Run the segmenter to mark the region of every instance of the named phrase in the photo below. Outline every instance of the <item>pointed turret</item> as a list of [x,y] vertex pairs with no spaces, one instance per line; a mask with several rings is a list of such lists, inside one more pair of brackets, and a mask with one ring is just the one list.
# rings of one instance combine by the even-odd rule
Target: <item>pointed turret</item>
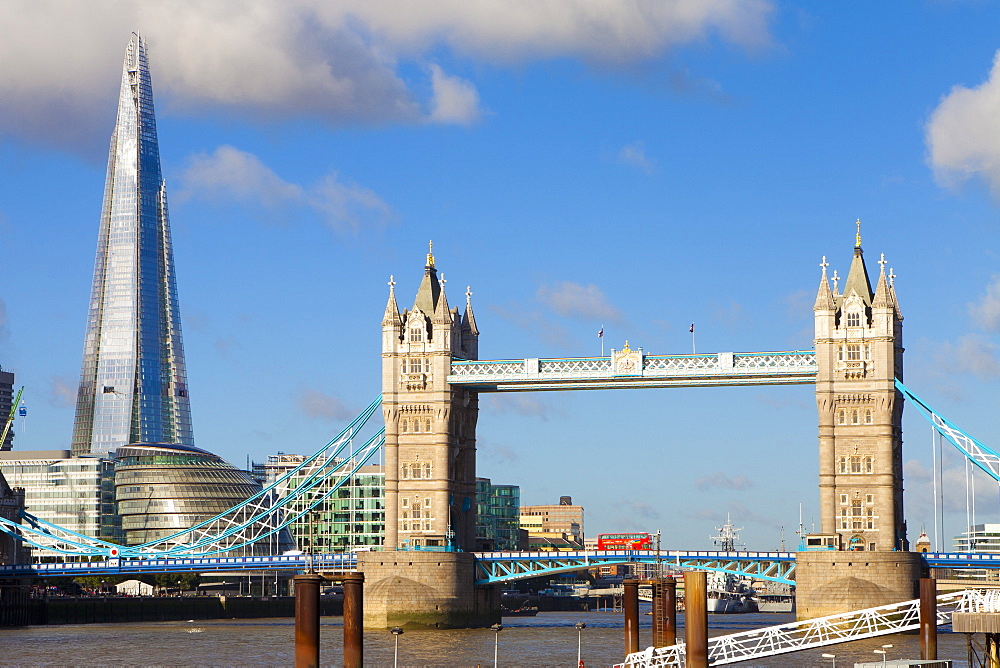
[[814,306],[814,310],[831,310],[835,308],[835,304],[827,273],[828,262],[826,260],[826,256],[823,256],[822,261],[820,265],[822,269],[821,281],[819,287],[816,300]]
[[479,336],[479,331],[476,324],[475,318],[471,304],[471,297],[472,295],[471,286],[467,286],[466,297],[466,307],[462,322],[462,330],[464,334],[469,334],[475,336]]
[[394,291],[394,287],[396,283],[392,274],[388,283],[390,291],[386,308],[382,323],[383,327],[402,327],[402,321],[396,300]]
[[872,291],[863,256],[863,251],[861,246],[860,219],[856,222],[858,229],[852,262],[847,276],[842,294],[844,298],[850,297],[853,291],[868,308],[872,306]]
[[895,297],[892,290],[890,290],[885,270],[885,257],[883,252],[880,258],[879,264],[880,266],[880,273],[873,300],[872,306],[876,308],[895,308]]
[[425,315],[429,316],[435,312],[439,295],[441,290],[437,275],[433,253],[433,243],[430,242],[426,263],[424,269],[424,276],[418,289],[414,305],[414,309],[419,308]]
[[453,319],[448,304],[445,289],[446,279],[445,281],[443,273],[439,283],[439,291],[433,314],[433,323],[436,325],[442,325],[451,326]]

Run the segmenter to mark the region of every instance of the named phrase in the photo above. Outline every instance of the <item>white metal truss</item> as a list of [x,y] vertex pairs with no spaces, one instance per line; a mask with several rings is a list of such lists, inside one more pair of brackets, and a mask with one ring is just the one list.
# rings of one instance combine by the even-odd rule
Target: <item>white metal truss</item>
[[[0,517],[0,532],[10,535],[33,546],[68,555],[82,555],[115,558],[199,556],[217,555],[240,549],[278,533],[336,492],[354,473],[378,452],[384,442],[384,428],[380,430],[363,445],[345,457],[344,453],[353,443],[353,438],[382,403],[380,397],[374,401],[337,436],[325,446],[246,501],[212,518],[160,540],[134,546],[122,546],[70,531],[24,512],[20,523]],[[338,480],[330,485],[330,477]],[[286,492],[278,499],[279,491]]]
[[506,582],[615,564],[635,563],[660,564],[669,569],[691,569],[730,573],[787,584],[794,584],[795,553],[782,552],[662,551],[658,553],[654,550],[583,550],[577,551],[525,552],[489,552],[477,553],[477,584],[488,584]]
[[[710,638],[708,644],[708,657],[710,665],[722,665],[822,647],[854,640],[898,633],[919,628],[919,598],[898,603],[727,635]],[[996,610],[1000,600],[995,593],[987,590],[966,590],[937,596],[937,625],[950,623],[953,612],[964,612]],[[682,667],[686,665],[686,649],[685,642],[666,647],[652,648],[628,655],[623,664],[617,664],[616,668]]]
[[774,384],[813,384],[818,369],[814,351],[720,353],[696,355],[641,355],[641,368],[630,374],[616,373],[612,357],[505,360],[452,360],[448,383],[483,391],[553,390],[689,386],[753,385]]
[[898,390],[917,405],[936,430],[958,449],[964,456],[994,479],[1000,482],[1000,454],[990,448],[969,435],[946,419],[938,414],[897,379],[895,383]]

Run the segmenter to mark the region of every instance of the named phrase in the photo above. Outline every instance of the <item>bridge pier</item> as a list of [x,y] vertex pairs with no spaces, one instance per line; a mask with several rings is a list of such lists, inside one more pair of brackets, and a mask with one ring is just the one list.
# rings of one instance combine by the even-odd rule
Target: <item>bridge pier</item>
[[418,628],[484,628],[501,621],[500,598],[497,588],[493,586],[476,586],[475,555],[462,552],[397,551],[358,553],[358,567],[365,575],[365,593],[364,624],[366,628],[383,629],[399,626],[405,629]]
[[799,620],[815,618],[914,599],[919,597],[919,581],[922,576],[923,566],[920,553],[896,551],[823,551],[819,552],[799,551],[796,556],[796,613]]

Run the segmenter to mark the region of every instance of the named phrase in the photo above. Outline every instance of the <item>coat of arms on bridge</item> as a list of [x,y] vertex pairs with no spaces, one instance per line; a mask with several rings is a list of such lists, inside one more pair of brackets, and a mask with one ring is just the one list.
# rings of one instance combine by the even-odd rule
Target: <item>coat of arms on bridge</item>
[[643,354],[642,349],[634,350],[630,349],[627,339],[623,349],[619,351],[612,349],[612,374],[618,376],[641,376],[643,369]]

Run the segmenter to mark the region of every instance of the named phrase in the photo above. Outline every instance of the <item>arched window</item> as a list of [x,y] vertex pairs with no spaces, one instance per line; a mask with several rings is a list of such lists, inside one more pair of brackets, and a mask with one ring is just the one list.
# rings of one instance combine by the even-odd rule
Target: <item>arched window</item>
[[848,327],[861,327],[861,317],[859,312],[854,311],[848,312],[846,318]]
[[[410,464],[403,464],[401,468],[401,479],[410,479]],[[406,501],[404,498],[404,506],[406,505]]]
[[[423,469],[424,474],[424,478],[429,479],[431,478],[431,465],[429,462],[424,464]],[[427,499],[428,502],[431,499]]]
[[859,424],[859,413],[857,410],[853,410],[851,416],[851,424],[855,425]]
[[837,424],[842,425],[846,424],[846,412],[843,408],[837,411]]
[[873,412],[870,408],[865,410],[865,416],[864,418],[865,424],[873,424]]
[[409,333],[409,343],[416,343],[424,341],[424,332],[422,327],[418,324],[410,328]]

